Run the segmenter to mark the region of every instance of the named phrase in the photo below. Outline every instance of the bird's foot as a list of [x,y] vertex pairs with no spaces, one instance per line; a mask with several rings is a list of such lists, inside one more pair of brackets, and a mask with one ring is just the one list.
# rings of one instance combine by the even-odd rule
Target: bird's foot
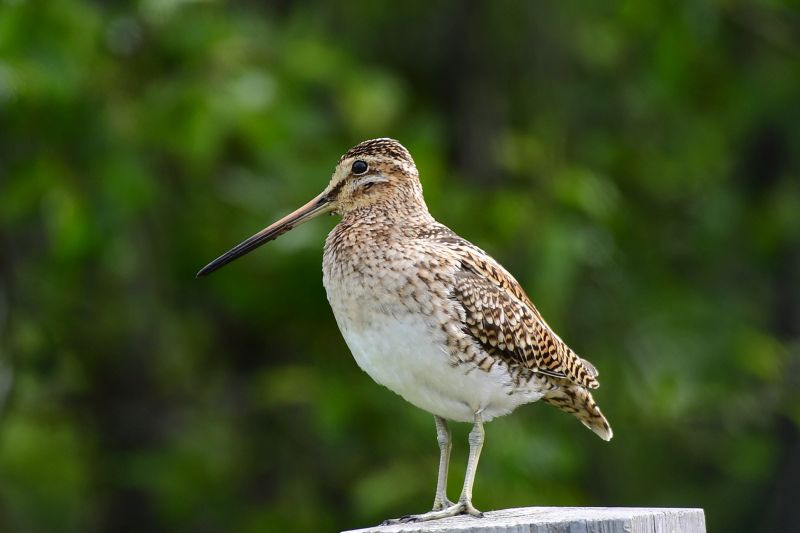
[[418,522],[434,520],[466,514],[479,518],[483,518],[483,513],[477,510],[469,500],[459,500],[459,502],[450,505],[444,508],[417,515],[409,515],[396,519],[385,520],[381,525],[390,525],[404,523]]
[[432,508],[433,511],[440,511],[446,509],[455,505],[452,501],[445,497],[441,499],[437,497]]

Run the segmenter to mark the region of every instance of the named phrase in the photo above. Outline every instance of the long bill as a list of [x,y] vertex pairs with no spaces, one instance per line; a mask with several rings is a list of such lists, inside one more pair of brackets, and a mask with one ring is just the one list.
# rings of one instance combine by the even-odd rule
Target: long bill
[[262,230],[252,236],[217,258],[204,267],[197,273],[196,277],[202,277],[207,275],[264,244],[275,239],[286,232],[320,214],[330,211],[330,200],[325,191],[306,204]]

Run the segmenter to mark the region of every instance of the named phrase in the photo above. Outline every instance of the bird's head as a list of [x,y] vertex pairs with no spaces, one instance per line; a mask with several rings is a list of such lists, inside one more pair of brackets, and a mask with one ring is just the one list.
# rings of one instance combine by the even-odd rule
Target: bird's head
[[340,159],[334,171],[329,185],[316,198],[247,239],[210,263],[198,272],[197,277],[207,275],[312,218],[325,213],[335,213],[345,216],[368,212],[376,208],[386,215],[420,209],[427,212],[423,198],[417,168],[407,149],[397,141],[389,138],[381,138],[365,141],[348,150]]
[[329,199],[331,210],[342,215],[377,205],[385,205],[398,209],[422,201],[422,192],[417,169],[410,154],[404,146],[394,139],[381,138],[362,142],[349,150],[341,157],[335,169],[330,183],[322,195]]

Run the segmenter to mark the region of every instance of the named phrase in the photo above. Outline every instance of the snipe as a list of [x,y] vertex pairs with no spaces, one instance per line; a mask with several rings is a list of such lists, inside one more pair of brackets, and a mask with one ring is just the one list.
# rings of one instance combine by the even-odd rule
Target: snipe
[[[244,241],[202,269],[197,276],[204,276],[319,214],[334,212],[343,218],[328,236],[324,247],[323,282],[339,328],[358,365],[374,379],[414,405],[434,415],[440,452],[437,488],[432,511],[388,522],[428,520],[461,514],[482,515],[472,504],[473,481],[484,438],[483,423],[509,413],[520,405],[541,400],[573,415],[604,440],[610,440],[613,432],[588,390],[599,386],[594,365],[579,357],[552,331],[516,280],[489,255],[435,220],[427,210],[416,166],[407,150],[396,140],[386,138],[364,141],[341,156],[327,189],[307,204]],[[445,496],[451,437],[446,420],[474,423],[469,439],[470,450],[463,491],[455,504]]]

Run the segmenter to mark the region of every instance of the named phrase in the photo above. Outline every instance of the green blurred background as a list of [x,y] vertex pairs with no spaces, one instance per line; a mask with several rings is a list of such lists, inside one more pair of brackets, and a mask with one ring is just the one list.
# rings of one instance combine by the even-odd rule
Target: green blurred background
[[[800,478],[800,14],[797,2],[732,0],[572,2],[255,2],[0,0],[0,530],[5,531],[336,531],[430,508],[438,458],[433,419],[372,382],[355,364],[337,330],[321,284],[321,246],[335,219],[316,220],[203,281],[193,276],[207,261],[323,190],[339,155],[362,139],[391,135],[405,144],[417,160],[430,209],[438,219],[488,251],[513,272],[560,335],[601,370],[602,387],[595,395],[615,429],[615,440],[605,444],[570,417],[540,404],[489,424],[474,499],[480,509],[533,505],[704,506],[711,531],[796,531]],[[467,426],[457,425],[449,494],[456,496],[464,470]]]

